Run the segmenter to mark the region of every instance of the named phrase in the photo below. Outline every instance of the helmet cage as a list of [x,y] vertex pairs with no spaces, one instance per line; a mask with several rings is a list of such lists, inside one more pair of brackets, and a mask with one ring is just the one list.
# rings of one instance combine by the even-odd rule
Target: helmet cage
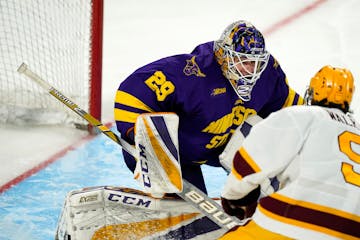
[[[228,78],[232,80],[230,82],[237,93],[242,100],[247,101],[251,100],[251,93],[252,89],[266,67],[269,59],[270,54],[266,51],[261,54],[247,54],[234,51],[229,48],[230,47],[225,46],[225,57],[227,66],[228,74]],[[251,64],[251,67],[246,67]],[[242,71],[238,70],[242,68]]]
[[251,98],[251,92],[257,81],[268,64],[270,54],[265,49],[265,42],[262,35],[251,23],[241,20],[228,26],[222,34],[219,40],[215,41],[214,48],[214,53],[218,62],[221,66],[223,74],[229,81],[240,99],[244,101],[249,101]]

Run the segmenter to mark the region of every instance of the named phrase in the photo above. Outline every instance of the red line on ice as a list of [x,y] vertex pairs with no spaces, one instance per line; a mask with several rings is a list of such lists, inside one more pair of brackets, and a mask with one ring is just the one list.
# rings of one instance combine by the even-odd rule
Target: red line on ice
[[328,0],[318,0],[314,2],[313,3],[306,6],[295,13],[287,17],[272,25],[263,32],[265,36],[266,35],[269,35],[274,32],[283,27],[290,24],[291,23],[301,17],[320,6],[321,4],[326,2]]
[[[0,187],[0,194],[4,192],[13,186],[21,182],[27,178],[47,167],[47,166],[61,158],[63,156],[70,151],[76,149],[83,144],[93,139],[97,135],[93,135],[89,134],[81,139],[77,142],[65,148],[60,151],[34,167],[13,179]],[[108,123],[104,124],[109,128],[111,127],[113,123]]]

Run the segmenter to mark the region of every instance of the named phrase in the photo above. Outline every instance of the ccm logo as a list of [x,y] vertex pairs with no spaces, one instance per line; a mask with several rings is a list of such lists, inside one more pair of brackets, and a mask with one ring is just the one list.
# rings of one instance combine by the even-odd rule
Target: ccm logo
[[151,187],[151,183],[148,173],[149,175],[149,169],[146,154],[146,149],[143,145],[139,144],[140,154],[140,158],[141,168],[142,176],[144,187],[152,188]]
[[234,221],[233,221],[232,217],[228,215],[224,212],[221,210],[219,210],[219,208],[216,203],[212,203],[206,200],[198,193],[193,190],[192,190],[184,195],[189,198],[192,202],[196,204],[202,209],[209,214],[218,222],[225,226],[229,229],[234,228],[232,227],[236,226],[240,224]]
[[128,205],[133,205],[149,208],[150,204],[151,204],[151,200],[145,200],[140,198],[136,198],[131,196],[122,195],[118,194],[110,193],[108,197],[109,202],[110,201],[117,202],[121,202]]

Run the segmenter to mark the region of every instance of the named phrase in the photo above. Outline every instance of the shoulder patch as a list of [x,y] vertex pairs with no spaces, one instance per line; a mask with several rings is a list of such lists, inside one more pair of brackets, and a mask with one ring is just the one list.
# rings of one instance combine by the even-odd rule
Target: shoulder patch
[[198,65],[195,61],[195,56],[193,56],[190,60],[186,60],[186,65],[183,70],[184,74],[188,76],[193,75],[200,77],[205,77],[207,76],[203,73],[201,71]]

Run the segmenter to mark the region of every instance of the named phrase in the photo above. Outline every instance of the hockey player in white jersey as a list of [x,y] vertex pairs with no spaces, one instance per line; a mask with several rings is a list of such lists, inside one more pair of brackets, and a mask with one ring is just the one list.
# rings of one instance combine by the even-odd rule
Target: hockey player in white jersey
[[346,69],[325,66],[312,78],[305,95],[305,99],[309,106],[297,106],[286,108],[274,113],[253,127],[251,131],[234,157],[232,170],[228,178],[222,193],[222,203],[224,208],[229,214],[244,217],[249,217],[246,210],[248,206],[258,201],[256,210],[251,219],[245,226],[240,226],[223,235],[221,240],[236,239],[248,240],[261,239],[307,239],[311,240],[328,239],[360,239],[360,125],[349,115],[349,108],[354,90],[354,81],[351,72]]

